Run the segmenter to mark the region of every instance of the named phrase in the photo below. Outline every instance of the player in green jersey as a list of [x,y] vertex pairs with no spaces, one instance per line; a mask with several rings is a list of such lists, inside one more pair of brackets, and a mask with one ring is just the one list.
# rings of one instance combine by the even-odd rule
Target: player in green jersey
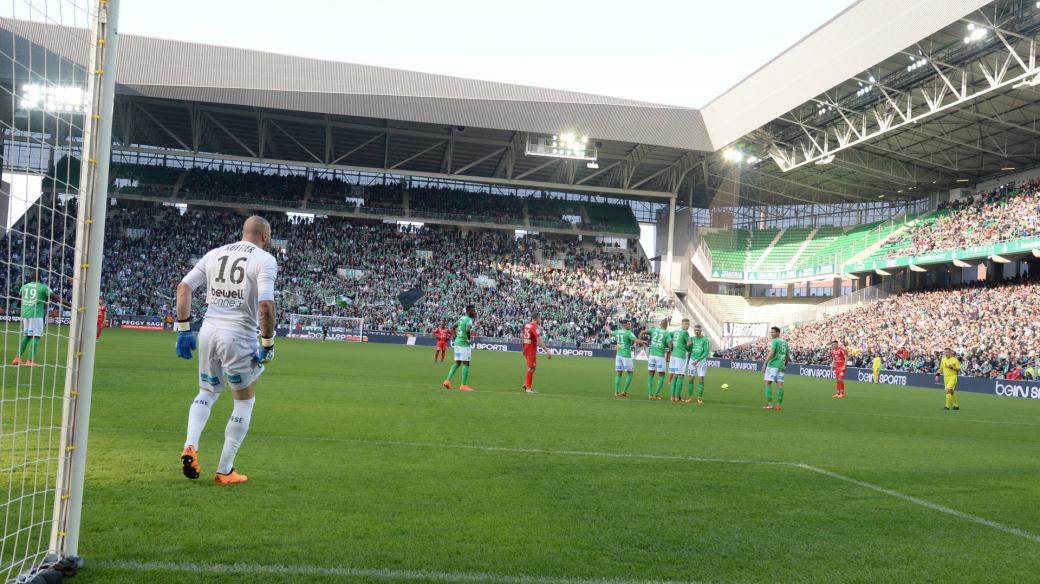
[[[648,359],[648,370],[649,376],[647,381],[648,399],[653,400],[661,400],[660,395],[664,385],[667,368],[665,358],[671,338],[671,333],[666,329],[670,320],[666,318],[661,320],[659,327],[651,327],[648,331],[644,331],[643,335],[649,338],[650,349]],[[659,374],[656,386],[654,380],[655,374]]]
[[683,382],[685,378],[690,339],[689,331],[690,323],[689,318],[683,318],[681,325],[681,329],[672,333],[670,344],[671,348],[671,356],[669,364],[669,372],[672,378],[670,389],[670,401],[674,403],[682,401]]
[[710,350],[708,338],[702,335],[702,325],[698,324],[693,326],[693,334],[690,338],[690,347],[689,363],[687,373],[689,380],[688,390],[689,396],[685,402],[690,403],[694,401],[694,385],[696,382],[698,391],[696,399],[697,404],[702,404],[704,391],[707,366],[707,359],[710,355]]
[[[615,365],[616,375],[614,381],[614,397],[627,397],[629,388],[633,380],[633,373],[634,369],[632,351],[634,345],[644,344],[632,331],[632,323],[628,320],[623,320],[621,329],[614,330],[611,335],[617,346]],[[621,387],[622,374],[627,374],[623,391]]]
[[[790,359],[789,348],[787,342],[781,339],[779,327],[773,326],[770,330],[771,339],[768,352],[763,367],[765,383],[766,410],[780,410],[784,395],[784,370]],[[772,387],[774,383],[777,388],[777,397],[776,404],[772,405]]]
[[462,391],[473,391],[468,384],[472,348],[470,344],[473,337],[473,329],[477,313],[474,305],[467,305],[465,314],[449,329],[455,334],[454,347],[455,360],[449,371],[447,376],[442,385],[447,389],[453,389],[451,381],[457,370],[461,369],[461,384],[459,388]]
[[[23,335],[18,354],[13,360],[12,365],[18,365],[22,364],[33,367],[40,367],[33,361],[39,346],[39,342],[44,333],[48,301],[53,300],[60,303],[60,297],[45,284],[40,282],[39,273],[34,270],[28,274],[29,281],[22,285],[19,292],[21,303],[21,318]],[[27,358],[22,360],[28,350]]]

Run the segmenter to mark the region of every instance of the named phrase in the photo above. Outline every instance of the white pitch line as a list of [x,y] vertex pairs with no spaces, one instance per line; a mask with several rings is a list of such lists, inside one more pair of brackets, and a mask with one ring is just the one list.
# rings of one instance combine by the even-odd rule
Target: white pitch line
[[978,516],[966,513],[890,489],[807,464],[794,464],[792,465],[821,475],[826,476],[894,497],[917,505],[969,521],[990,527],[1016,536],[1040,543],[1040,536]]
[[292,565],[270,565],[249,563],[217,564],[204,563],[122,560],[100,560],[91,564],[97,567],[139,571],[185,572],[197,574],[240,574],[282,576],[330,576],[346,578],[370,578],[392,580],[430,580],[444,582],[473,582],[495,584],[711,584],[703,581],[645,580],[633,580],[618,578],[585,578],[532,575],[518,575],[472,572],[457,572],[422,570],[368,568],[340,566]]
[[[775,461],[711,458],[676,455],[659,455],[653,454],[563,450],[536,448],[523,448],[407,441],[379,440],[327,437],[307,437],[313,440],[379,445],[400,446],[441,449],[455,449],[524,454],[543,454],[565,456],[674,461],[753,465],[765,465],[789,467],[800,469],[845,482],[880,493],[935,511],[1001,531],[1005,533],[1040,543],[1040,536],[1032,533],[985,518],[967,513],[872,483],[804,463]],[[300,439],[299,436],[268,436],[275,439]]]

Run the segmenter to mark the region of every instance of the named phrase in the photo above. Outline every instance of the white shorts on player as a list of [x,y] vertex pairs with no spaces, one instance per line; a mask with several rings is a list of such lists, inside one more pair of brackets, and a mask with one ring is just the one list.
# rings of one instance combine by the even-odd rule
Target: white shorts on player
[[38,317],[34,318],[21,318],[22,328],[22,335],[26,337],[40,337],[44,336],[45,324],[45,319],[42,317]]
[[255,359],[259,341],[255,338],[238,332],[214,328],[204,324],[198,336],[200,388],[217,394],[224,390],[225,382],[233,390],[246,389],[256,381],[264,371],[264,367]]
[[707,365],[707,359],[702,359],[697,361],[690,359],[687,369],[686,375],[696,377],[706,377]]
[[783,383],[784,381],[784,372],[782,369],[774,367],[769,367],[765,370],[764,379],[765,381]]
[[633,358],[629,357],[616,356],[615,363],[615,371],[634,372],[634,362]]
[[467,362],[471,361],[472,347],[466,347],[454,346],[454,358],[456,361]]
[[687,362],[687,358],[681,357],[672,356],[669,365],[669,373],[677,375],[685,375],[686,366]]
[[667,370],[664,356],[654,356],[652,355],[648,357],[648,370],[654,372],[660,372],[664,373]]

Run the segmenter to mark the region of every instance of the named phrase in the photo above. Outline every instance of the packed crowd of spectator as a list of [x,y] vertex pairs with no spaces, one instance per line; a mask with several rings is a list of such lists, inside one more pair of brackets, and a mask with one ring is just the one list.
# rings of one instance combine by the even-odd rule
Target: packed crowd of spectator
[[1040,236],[1040,179],[1034,179],[1018,187],[1005,186],[988,193],[975,195],[966,199],[954,202],[946,202],[939,206],[941,213],[933,219],[927,220],[887,240],[884,245],[895,248],[888,252],[888,257],[901,257],[918,255],[935,251],[958,249],[1010,240]]
[[524,200],[514,195],[495,195],[485,192],[445,187],[441,188],[429,187],[418,188],[413,187],[409,189],[410,199],[410,209],[413,215],[472,220],[487,218],[494,220],[509,219],[518,224],[522,224],[524,217]]
[[227,199],[247,199],[297,205],[303,200],[308,180],[307,176],[302,174],[279,174],[242,170],[237,166],[229,169],[209,169],[195,168],[188,170],[181,191],[181,197],[186,198]]
[[[812,322],[783,333],[792,350],[792,362],[830,364],[828,342],[838,340],[847,346],[850,356],[850,366],[869,367],[875,355],[881,356],[886,369],[923,373],[934,373],[943,348],[952,348],[963,362],[963,374],[978,377],[1021,378],[1025,371],[1040,365],[1040,282],[1017,279],[994,283],[980,282],[955,288],[910,292],[895,296],[821,320]],[[720,356],[745,359],[761,359],[765,354],[766,338],[753,343],[723,352]]]
[[[469,302],[478,306],[478,333],[487,337],[516,338],[532,312],[541,311],[548,339],[564,342],[597,343],[605,341],[619,318],[629,317],[645,323],[654,312],[671,306],[657,299],[657,279],[627,251],[580,247],[579,243],[529,237],[518,239],[510,232],[471,232],[434,228],[400,228],[395,224],[366,224],[333,218],[291,222],[283,217],[272,220],[274,238],[286,246],[278,253],[280,264],[278,298],[283,325],[292,311],[364,318],[366,328],[374,330],[428,333],[440,324],[451,325]],[[237,240],[243,217],[228,213],[181,213],[176,208],[150,206],[139,208],[116,207],[109,210],[103,288],[112,315],[166,316],[172,312],[174,286],[203,252],[219,244]],[[405,311],[396,299],[400,293],[416,287],[426,292],[417,304]],[[565,267],[555,268],[544,261],[543,249],[573,258]],[[195,301],[197,315],[203,309],[200,296]],[[347,278],[336,273],[338,268],[347,268]]]

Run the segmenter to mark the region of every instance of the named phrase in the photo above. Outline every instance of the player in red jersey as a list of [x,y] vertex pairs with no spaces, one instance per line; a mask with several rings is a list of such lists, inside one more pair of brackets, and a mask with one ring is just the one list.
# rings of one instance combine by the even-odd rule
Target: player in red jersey
[[436,340],[435,358],[435,362],[444,362],[447,347],[450,334],[450,330],[440,324],[433,332],[433,335]]
[[532,317],[531,322],[524,326],[522,337],[522,341],[523,353],[527,363],[527,370],[524,384],[522,389],[525,393],[532,394],[538,393],[533,388],[533,378],[536,368],[536,364],[539,347],[546,351],[546,358],[551,360],[551,354],[547,351],[542,337],[540,328],[541,318],[539,313],[535,313]]
[[838,398],[845,398],[845,393],[844,381],[847,365],[847,351],[836,339],[830,343],[831,354],[835,377],[837,393],[831,397]]
[[107,324],[107,307],[104,303],[103,299],[100,298],[98,308],[97,321],[96,340],[100,340],[103,328],[105,328]]

